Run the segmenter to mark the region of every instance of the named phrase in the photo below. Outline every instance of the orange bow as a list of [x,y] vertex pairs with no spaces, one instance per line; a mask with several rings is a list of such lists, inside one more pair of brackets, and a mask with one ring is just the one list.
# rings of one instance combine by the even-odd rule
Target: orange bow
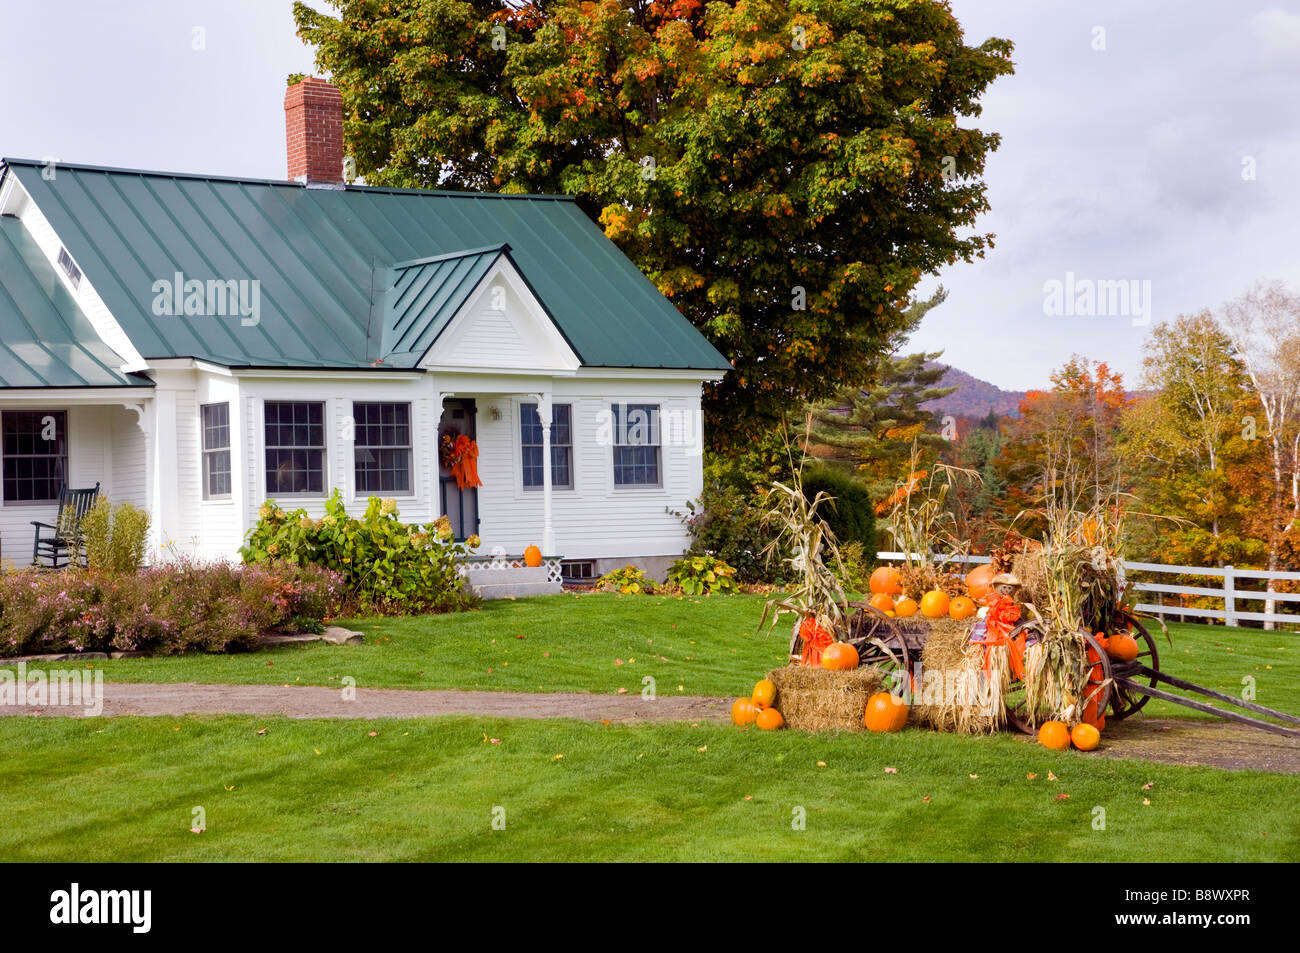
[[1024,671],[1023,657],[1025,649],[1026,637],[1023,633],[1013,638],[1009,634],[1021,618],[1021,607],[1013,599],[1000,595],[992,595],[988,600],[989,606],[985,621],[987,636],[984,640],[971,640],[976,644],[984,645],[984,667],[986,675],[991,675],[991,649],[999,645],[1006,645],[1009,650],[1009,662],[1012,672],[1016,679],[1023,679]]
[[483,485],[478,475],[476,461],[479,452],[476,442],[467,436],[463,434],[456,437],[453,448],[453,452],[457,459],[450,468],[452,474],[457,482],[458,488],[462,490],[468,487],[478,487]]
[[801,622],[799,632],[802,642],[800,660],[803,665],[820,665],[824,651],[834,640],[830,632],[821,626],[814,617],[808,616]]

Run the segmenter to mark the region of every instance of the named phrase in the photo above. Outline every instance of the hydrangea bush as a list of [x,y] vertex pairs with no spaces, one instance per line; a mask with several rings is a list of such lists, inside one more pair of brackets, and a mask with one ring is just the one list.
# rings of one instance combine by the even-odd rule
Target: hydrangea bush
[[259,564],[280,560],[328,569],[343,578],[345,610],[353,614],[401,614],[465,610],[476,602],[458,568],[480,543],[476,535],[457,543],[448,517],[424,525],[402,523],[395,501],[371,496],[362,517],[348,516],[337,488],[326,502],[324,516],[314,519],[303,510],[286,511],[272,500],[266,501],[240,552],[246,563]]

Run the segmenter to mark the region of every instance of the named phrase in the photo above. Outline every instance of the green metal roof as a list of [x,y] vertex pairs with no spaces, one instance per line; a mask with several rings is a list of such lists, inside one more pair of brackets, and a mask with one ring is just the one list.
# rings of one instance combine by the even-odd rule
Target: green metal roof
[[[412,368],[497,255],[506,253],[585,366],[726,370],[730,365],[568,197],[522,196],[371,188],[321,189],[291,183],[59,165],[53,178],[42,176],[42,164],[29,160],[3,160],[37,204],[141,354],[146,358],[195,357],[230,366]],[[246,328],[236,316],[155,315],[153,283],[179,272],[188,280],[259,279],[260,321]]]
[[399,263],[388,270],[392,277],[385,294],[375,303],[383,329],[383,351],[390,362],[418,361],[449,322],[470,293],[488,272],[496,261],[509,250],[508,244],[495,247]]
[[153,383],[141,377],[123,375],[117,369],[125,362],[110,348],[103,343],[38,245],[16,217],[0,217],[0,389],[38,388],[147,387]]

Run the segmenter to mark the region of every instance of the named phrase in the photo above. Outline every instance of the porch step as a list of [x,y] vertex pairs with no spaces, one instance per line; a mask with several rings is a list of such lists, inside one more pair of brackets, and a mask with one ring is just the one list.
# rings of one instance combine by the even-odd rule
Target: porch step
[[527,596],[557,594],[562,592],[562,583],[548,566],[531,567],[515,565],[498,565],[491,567],[471,564],[467,574],[469,587],[482,599],[519,598]]

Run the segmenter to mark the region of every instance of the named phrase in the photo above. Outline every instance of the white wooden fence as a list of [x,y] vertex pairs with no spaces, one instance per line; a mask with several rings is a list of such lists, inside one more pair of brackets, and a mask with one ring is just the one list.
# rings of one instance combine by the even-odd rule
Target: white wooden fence
[[[1243,621],[1300,625],[1300,612],[1280,612],[1286,605],[1300,603],[1300,593],[1269,592],[1262,589],[1240,589],[1237,584],[1243,580],[1256,581],[1266,586],[1269,581],[1300,581],[1300,572],[1288,572],[1239,569],[1231,566],[1208,568],[1126,561],[1123,566],[1131,588],[1139,592],[1156,594],[1161,602],[1142,602],[1135,607],[1139,611],[1162,616],[1222,621],[1225,625],[1234,626]],[[1206,577],[1217,584],[1201,586],[1186,586],[1135,578],[1148,574]],[[1222,609],[1162,604],[1165,595],[1207,597],[1222,601]],[[977,564],[990,562],[989,556],[947,557],[941,561]],[[882,552],[877,553],[879,560],[900,562],[904,557],[903,552]],[[1240,608],[1240,603],[1263,603],[1263,611],[1250,611]]]

